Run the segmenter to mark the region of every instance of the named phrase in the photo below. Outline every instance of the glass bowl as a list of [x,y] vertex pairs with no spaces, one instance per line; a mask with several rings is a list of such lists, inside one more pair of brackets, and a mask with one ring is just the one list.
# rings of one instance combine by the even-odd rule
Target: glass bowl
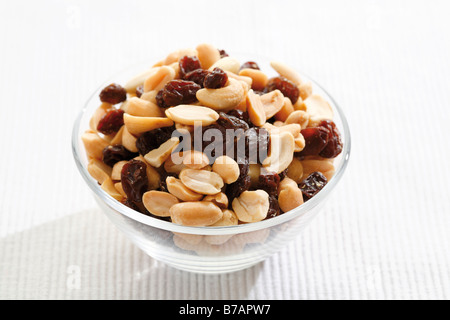
[[[319,84],[303,73],[298,72],[304,81],[311,81],[313,85],[313,92],[320,94],[331,104],[334,112],[334,121],[342,135],[343,151],[334,161],[335,175],[317,195],[299,207],[276,217],[258,222],[224,227],[188,227],[161,220],[142,214],[127,207],[107,194],[90,175],[87,170],[88,161],[81,138],[82,133],[89,128],[89,121],[95,109],[100,105],[99,94],[104,87],[113,82],[124,84],[134,76],[148,69],[158,60],[154,59],[130,67],[114,76],[100,86],[89,98],[74,123],[72,142],[73,155],[79,171],[92,192],[97,203],[112,223],[138,247],[150,256],[175,268],[196,273],[210,273],[214,274],[232,272],[248,268],[264,260],[279,251],[298,236],[301,232],[320,211],[324,203],[343,175],[349,159],[351,145],[349,128],[344,113],[333,99]],[[257,61],[262,70],[270,77],[277,75],[270,66],[270,59],[248,54],[232,54],[242,62],[250,60]]]

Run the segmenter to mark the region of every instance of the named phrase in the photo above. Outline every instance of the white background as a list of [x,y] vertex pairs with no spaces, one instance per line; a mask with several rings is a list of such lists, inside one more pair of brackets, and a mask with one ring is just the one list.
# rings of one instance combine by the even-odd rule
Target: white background
[[[449,190],[450,54],[450,9],[448,1],[145,1],[0,1],[0,151],[0,298],[7,299],[341,299],[450,299],[450,211]],[[193,47],[202,42],[211,43],[230,52],[254,52],[295,66],[321,83],[342,107],[348,116],[353,140],[351,160],[345,176],[326,204],[324,211],[299,238],[278,254],[253,268],[232,274],[210,276],[191,274],[172,269],[148,257],[124,238],[96,207],[88,189],[77,172],[70,149],[72,123],[89,94],[116,71],[152,56],[162,56],[178,48]]]

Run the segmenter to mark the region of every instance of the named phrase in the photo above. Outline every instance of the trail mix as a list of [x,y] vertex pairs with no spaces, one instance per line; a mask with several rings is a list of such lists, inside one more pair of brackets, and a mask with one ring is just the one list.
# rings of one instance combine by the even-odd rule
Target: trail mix
[[329,103],[321,96],[312,92],[312,84],[302,80],[296,72],[284,64],[273,61],[271,65],[278,75],[270,78],[254,61],[241,62],[209,44],[202,44],[193,49],[177,50],[124,85],[113,83],[104,88],[99,95],[101,104],[91,117],[90,127],[82,137],[89,161],[88,171],[107,193],[123,204],[146,215],[188,226],[224,226],[255,222],[272,218],[296,208],[312,198],[324,187],[334,174],[333,159],[341,153],[343,145],[340,134],[333,120],[333,111]]

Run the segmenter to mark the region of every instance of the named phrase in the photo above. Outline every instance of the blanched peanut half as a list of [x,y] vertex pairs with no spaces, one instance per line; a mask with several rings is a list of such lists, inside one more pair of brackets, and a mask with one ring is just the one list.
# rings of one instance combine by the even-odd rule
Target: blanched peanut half
[[84,145],[86,152],[86,153],[89,158],[102,159],[103,157],[103,149],[109,145],[108,141],[107,141],[101,137],[96,132],[89,130],[82,134],[81,139]]
[[303,168],[303,175],[302,180],[306,178],[312,173],[317,171],[322,173],[327,179],[329,181],[333,176],[335,172],[335,168],[332,162],[327,159],[322,159],[324,160],[305,160],[301,161]]
[[156,149],[154,149],[147,153],[144,157],[147,162],[151,165],[156,168],[159,168],[170,156],[172,152],[176,147],[179,143],[179,141],[178,137],[172,137],[161,145],[161,146]]
[[287,118],[285,121],[286,124],[290,124],[295,123],[300,125],[301,127],[301,129],[305,129],[308,125],[309,121],[309,115],[307,112],[299,110],[292,112]]
[[164,112],[157,105],[149,101],[135,97],[133,97],[127,100],[127,108],[126,112],[132,116],[149,117],[164,117]]
[[290,124],[286,124],[286,126],[283,122],[280,126],[276,126],[270,123],[267,122],[261,127],[266,129],[269,133],[273,133],[276,134],[282,132],[290,132],[293,136],[295,138],[299,136],[301,128],[299,124],[294,123]]
[[154,90],[147,92],[142,94],[140,98],[141,99],[148,101],[154,104],[156,104],[156,96],[158,93],[158,91]]
[[168,118],[164,117],[139,117],[133,116],[127,113],[124,113],[124,121],[125,125],[130,133],[134,135],[138,136],[143,133],[155,129],[171,126],[174,124],[172,120]]
[[263,161],[263,166],[269,171],[280,173],[286,169],[292,161],[295,147],[295,143],[293,135],[289,132],[281,132],[278,134],[270,134],[270,149],[268,157]]
[[175,196],[182,201],[198,201],[202,199],[203,195],[195,192],[186,187],[180,180],[174,177],[170,176],[169,175],[166,179],[167,190],[173,195]]
[[122,183],[120,182],[118,182],[114,184],[114,186],[119,193],[124,197],[126,197],[127,196],[123,189]]
[[237,198],[233,199],[232,206],[234,211],[240,221],[245,222],[257,222],[262,220],[266,218],[269,207],[269,197],[268,193],[262,190],[257,190],[255,191],[245,191]]
[[284,104],[284,97],[280,90],[276,90],[272,91],[261,96],[260,96],[263,107],[264,110],[266,115],[266,119],[268,119],[272,117],[277,113],[280,111]]
[[294,152],[301,152],[305,147],[306,142],[303,135],[301,134],[300,134],[294,139],[295,143]]
[[184,152],[175,152],[171,154],[171,155],[164,163],[164,168],[167,173],[174,173],[178,175],[181,171],[183,169],[186,167],[183,163],[184,157]]
[[112,170],[111,167],[110,167],[105,164],[100,160],[96,159],[91,159],[88,164],[87,169],[89,173],[99,184],[103,184],[106,180],[110,178]]
[[238,75],[240,67],[240,62],[234,58],[227,56],[229,57],[224,57],[215,62],[215,63],[209,67],[210,72],[211,71],[216,67],[221,69],[224,71],[228,71]]
[[232,72],[228,71],[226,71],[228,77],[239,81],[244,84],[245,84],[245,92],[249,92],[247,91],[250,90],[252,86],[252,78],[245,76],[238,75]]
[[117,181],[121,180],[121,173],[123,166],[129,161],[125,160],[124,161],[120,161],[114,164],[111,175],[112,180],[116,180]]
[[217,121],[219,117],[218,113],[210,108],[201,106],[187,105],[179,105],[177,106],[168,108],[165,113],[168,118],[172,120],[176,123],[180,123],[186,125],[199,125],[201,122],[201,125],[206,126],[211,124]]
[[179,59],[183,57],[184,56],[197,56],[197,52],[195,49],[189,48],[185,48],[183,49],[179,49],[168,54],[164,60],[163,59],[163,64],[166,65],[170,65],[174,63],[178,63]]
[[221,219],[223,215],[223,213],[221,209],[211,202],[207,201],[198,201],[194,202],[184,202],[173,205],[170,209],[170,216],[173,222],[177,224],[188,226],[209,226],[215,223]]
[[122,144],[122,140],[123,132],[125,128],[125,126],[123,125],[110,141],[110,145],[121,144]]
[[169,211],[171,207],[179,202],[177,198],[169,193],[166,192],[153,190],[154,191],[149,191],[143,194],[142,201],[146,209],[152,214],[162,217],[167,217],[171,215]]
[[175,71],[172,67],[168,66],[161,66],[146,79],[143,86],[144,92],[148,92],[153,90],[158,91],[162,89],[168,82],[174,79],[175,79]]
[[189,169],[187,168],[182,170],[179,176],[184,185],[195,192],[206,195],[213,195],[219,193],[224,185],[223,179],[217,173],[205,170]]
[[333,120],[333,111],[330,105],[324,98],[317,94],[313,94],[303,101],[306,107],[306,111],[310,117],[309,124],[313,123],[318,122],[322,120]]
[[275,61],[272,61],[270,64],[273,69],[281,76],[293,82],[299,86],[302,82],[300,76],[295,70],[283,63]]
[[280,182],[278,192],[278,201],[280,208],[283,212],[287,212],[294,209],[304,203],[302,193],[298,186],[298,184],[293,180],[287,177]]
[[123,195],[116,189],[113,182],[111,178],[107,178],[101,185],[101,188],[106,192],[112,197],[117,200],[120,201],[123,199]]
[[278,121],[282,121],[284,122],[293,111],[294,113],[294,108],[290,99],[286,97],[284,97],[283,100],[283,105],[279,112],[275,114],[275,119]]
[[125,88],[127,92],[133,93],[139,85],[142,85],[147,78],[159,69],[155,67],[153,67],[137,75],[131,79],[125,84],[124,88]]
[[221,192],[214,195],[208,195],[203,198],[203,201],[211,201],[215,204],[222,209],[224,209],[228,208],[228,203],[229,205],[228,198],[225,193]]
[[297,158],[294,157],[291,163],[288,168],[287,175],[287,176],[298,184],[301,182],[302,182],[303,172],[303,167],[301,161]]
[[218,49],[217,51],[217,48],[210,44],[201,44],[196,47],[197,55],[198,58],[203,69],[209,69],[213,64],[219,60],[220,60],[220,53]]
[[245,91],[241,81],[231,78],[229,78],[226,86],[222,88],[216,89],[210,89],[204,88],[197,91],[196,96],[200,103],[205,106],[209,107],[215,110],[229,110],[235,107],[241,102],[245,95]]
[[266,115],[263,104],[262,105],[261,97],[252,90],[249,90],[247,94],[247,111],[251,122],[256,126],[262,126],[266,121]]
[[128,150],[132,152],[138,152],[136,145],[137,138],[129,132],[126,126],[124,124],[123,128],[122,137],[122,145]]
[[239,167],[236,161],[233,159],[227,156],[219,156],[221,157],[217,157],[212,167],[213,172],[214,172],[220,175],[224,182],[228,184],[235,182],[239,177],[240,173]]
[[266,86],[268,82],[268,76],[263,72],[260,70],[247,68],[239,71],[239,76],[243,76],[248,77],[252,79],[251,85],[251,89],[258,91],[262,91]]
[[306,83],[303,83],[298,86],[300,93],[300,97],[304,100],[311,96],[313,90],[311,81]]
[[183,162],[184,166],[185,166],[192,169],[202,169],[207,166],[209,165],[209,158],[202,152],[194,150],[190,150],[183,153]]

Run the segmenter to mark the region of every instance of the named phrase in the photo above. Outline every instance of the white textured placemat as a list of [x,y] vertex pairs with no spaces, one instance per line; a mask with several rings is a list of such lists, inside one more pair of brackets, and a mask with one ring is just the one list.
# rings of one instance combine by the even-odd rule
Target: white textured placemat
[[[2,95],[0,136],[2,154],[0,161],[0,299],[379,299],[450,299],[450,210],[449,191],[450,169],[446,163],[450,148],[448,125],[450,118],[450,26],[448,1],[370,1],[214,1],[176,2],[167,8],[167,1],[4,1],[0,3],[0,91]],[[72,122],[90,92],[115,72],[135,62],[182,47],[192,47],[201,42],[209,42],[230,52],[254,52],[293,64],[320,82],[339,103],[347,114],[352,133],[353,145],[350,164],[344,178],[327,203],[323,212],[298,239],[273,257],[251,269],[231,274],[207,276],[187,273],[170,268],[145,255],[118,232],[96,207],[72,160],[70,141]]]

